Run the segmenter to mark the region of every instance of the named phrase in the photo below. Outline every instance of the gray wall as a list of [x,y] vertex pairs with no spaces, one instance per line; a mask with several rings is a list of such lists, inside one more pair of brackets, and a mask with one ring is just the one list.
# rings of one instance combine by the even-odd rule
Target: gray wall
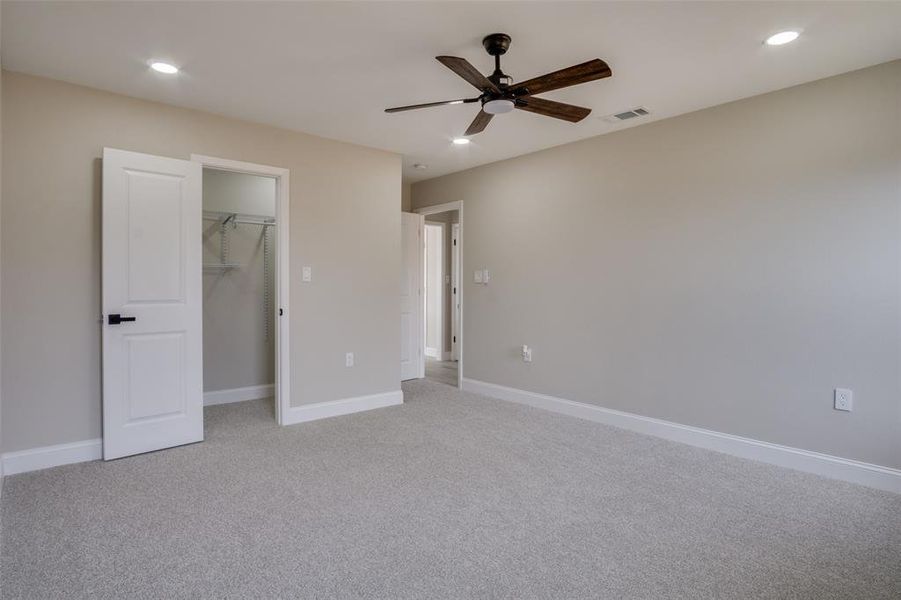
[[263,217],[276,217],[276,178],[210,169],[203,169],[203,210],[208,211],[230,212]]
[[[104,146],[185,159],[194,153],[290,168],[291,352],[292,406],[397,390],[400,378],[397,280],[399,275],[401,160],[398,155],[26,75],[3,72],[2,285],[3,327],[1,342],[3,372],[15,375],[3,378],[3,450],[10,451],[100,437],[100,157]],[[313,266],[313,283],[303,284],[299,275],[302,265]],[[356,367],[344,367],[344,353],[355,351]]]
[[401,203],[401,212],[411,212],[412,200],[412,184],[409,182],[403,182],[402,186]]
[[[203,391],[222,390],[274,383],[274,324],[272,318],[275,279],[274,275],[276,239],[274,227],[269,233],[272,253],[268,262],[272,274],[267,305],[265,291],[263,226],[240,223],[225,225],[228,244],[228,262],[240,266],[226,270],[205,268],[203,275]],[[221,211],[268,217],[275,216],[275,179],[245,174],[203,169],[203,207],[205,211]],[[204,220],[202,240],[204,264],[220,264],[222,240],[219,222]],[[270,329],[267,336],[266,315],[270,315]]]
[[[413,185],[413,207],[463,200],[464,204],[465,377],[892,467],[901,467],[901,293],[901,60],[419,183]],[[832,409],[833,387],[853,388],[856,410],[847,414]],[[471,272],[480,266],[492,269],[490,285],[473,285]],[[517,352],[522,343],[534,346],[534,363],[523,363]]]

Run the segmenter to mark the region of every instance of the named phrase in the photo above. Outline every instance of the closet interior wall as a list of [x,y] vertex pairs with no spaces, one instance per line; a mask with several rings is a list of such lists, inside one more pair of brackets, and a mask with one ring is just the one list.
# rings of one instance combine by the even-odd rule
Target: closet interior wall
[[274,226],[275,204],[275,180],[271,178],[204,169],[203,272],[204,392],[240,389],[274,383],[275,346],[274,315],[276,230]]

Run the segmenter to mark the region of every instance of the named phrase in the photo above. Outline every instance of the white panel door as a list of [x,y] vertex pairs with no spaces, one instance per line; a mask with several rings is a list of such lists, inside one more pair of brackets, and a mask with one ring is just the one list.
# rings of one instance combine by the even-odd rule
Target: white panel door
[[402,235],[401,239],[402,259],[401,286],[401,379],[406,380],[424,377],[424,362],[423,349],[424,345],[422,287],[423,262],[423,234],[424,216],[411,213],[402,213]]
[[201,238],[202,226],[201,164],[197,163],[106,148],[103,157],[102,238],[103,383],[103,451],[107,460],[203,440]]

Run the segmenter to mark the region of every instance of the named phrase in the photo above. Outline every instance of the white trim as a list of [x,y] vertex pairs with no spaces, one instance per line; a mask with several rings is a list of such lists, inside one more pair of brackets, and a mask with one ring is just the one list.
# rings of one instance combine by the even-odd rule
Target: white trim
[[[102,438],[36,448],[2,454],[2,467],[5,475],[10,475],[76,463],[102,459]],[[294,424],[391,406],[403,404],[403,391],[396,391],[312,404],[289,408],[285,413],[286,419],[285,425]],[[267,386],[253,386],[253,388],[238,388],[238,390],[225,390],[229,392],[262,388]]]
[[92,439],[83,441],[35,448],[19,451],[4,453],[2,457],[2,467],[5,475],[10,475],[76,463],[102,459],[102,439]]
[[272,397],[274,394],[274,384],[263,384],[259,385],[204,392],[204,406],[210,406]]
[[457,340],[459,335],[458,319],[458,303],[457,299],[461,285],[460,277],[459,246],[459,222],[451,224],[451,288],[450,292],[451,298],[451,354],[450,358],[454,360],[458,360],[458,344]]
[[639,415],[471,379],[464,379],[464,390],[495,398],[524,404],[559,413],[728,454],[897,493],[901,493],[901,470],[733,435]]
[[287,425],[306,422],[391,406],[403,404],[403,393],[400,389],[395,391],[323,402],[293,407],[288,408],[285,424]]
[[426,357],[433,358],[437,360],[440,360],[439,352],[438,349],[426,346],[424,352]]
[[289,216],[290,194],[289,183],[290,173],[288,169],[196,154],[191,154],[191,160],[200,163],[204,167],[235,172],[274,177],[276,181],[276,234],[277,240],[276,265],[277,281],[274,307],[275,330],[276,360],[275,369],[276,422],[285,426],[285,416],[290,405],[290,366],[289,325],[290,309],[289,291],[290,287],[289,246],[290,221]]
[[440,204],[423,207],[413,210],[415,213],[423,215],[435,214],[457,210],[462,210],[463,204],[463,200],[459,200]]
[[[464,200],[459,200],[446,203],[414,209],[415,213],[423,215],[435,214],[454,210],[458,211],[459,236],[458,241],[458,257],[460,272],[465,272],[464,267]],[[462,390],[464,386],[464,346],[463,341],[464,337],[464,284],[465,278],[460,277],[460,284],[458,288],[459,313],[459,321],[457,325],[458,333],[458,353],[457,360],[458,382],[457,387]]]

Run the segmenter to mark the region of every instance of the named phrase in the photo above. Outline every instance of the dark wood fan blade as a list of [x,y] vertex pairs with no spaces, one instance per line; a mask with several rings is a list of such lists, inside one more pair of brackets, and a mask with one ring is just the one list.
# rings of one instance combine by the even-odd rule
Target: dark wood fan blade
[[463,135],[467,136],[482,132],[487,126],[493,117],[494,116],[481,110]]
[[424,108],[446,105],[460,104],[476,102],[480,98],[472,98],[468,99],[464,99],[445,101],[434,102],[421,104],[396,107],[385,109],[385,113],[393,113]]
[[439,56],[435,58],[472,85],[481,91],[491,91],[499,94],[500,91],[496,85],[488,79],[466,60],[462,58],[447,56]]
[[530,112],[572,122],[578,122],[585,118],[591,111],[591,109],[544,99],[532,97],[525,97],[516,99],[516,108]]
[[512,86],[517,90],[525,89],[529,95],[538,94],[611,76],[612,72],[608,65],[600,59],[594,59],[587,62],[557,71],[516,84]]

